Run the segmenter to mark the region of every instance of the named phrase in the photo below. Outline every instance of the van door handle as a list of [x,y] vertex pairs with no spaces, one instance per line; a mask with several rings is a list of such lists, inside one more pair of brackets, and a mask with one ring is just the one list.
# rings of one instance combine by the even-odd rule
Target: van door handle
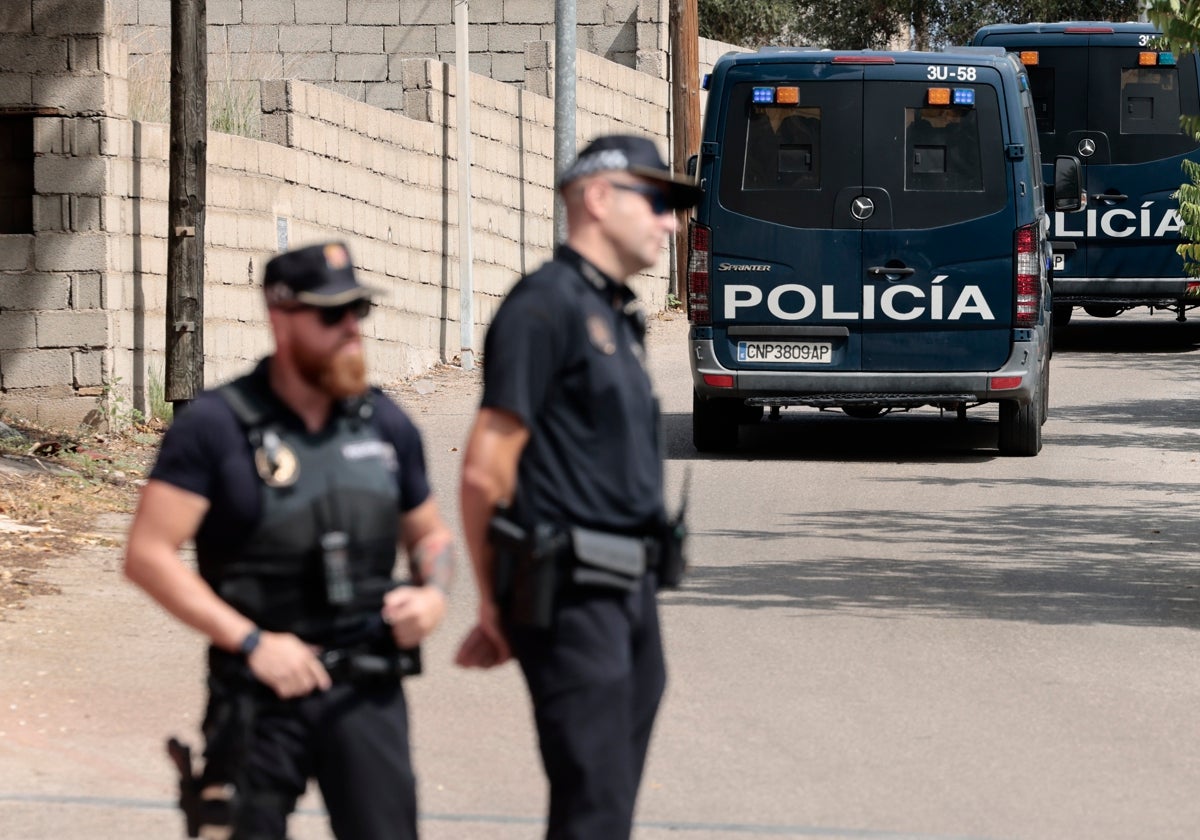
[[1124,194],[1114,193],[1099,193],[1092,196],[1093,200],[1098,201],[1103,201],[1116,203],[1119,202],[1123,202],[1128,200],[1128,196]]
[[868,268],[867,273],[873,276],[909,276],[915,273],[916,269],[908,267],[875,266]]

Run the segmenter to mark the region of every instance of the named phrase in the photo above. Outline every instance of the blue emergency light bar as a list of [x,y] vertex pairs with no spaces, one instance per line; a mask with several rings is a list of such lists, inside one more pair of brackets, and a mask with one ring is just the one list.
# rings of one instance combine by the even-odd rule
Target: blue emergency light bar
[[963,89],[954,89],[953,92],[952,104],[958,106],[975,106],[975,90],[970,88]]
[[775,87],[754,87],[752,93],[752,102],[755,104],[772,104],[775,100]]
[[1174,54],[1170,52],[1162,52],[1164,53],[1159,53],[1158,60],[1159,65],[1164,66],[1175,66],[1177,62]]

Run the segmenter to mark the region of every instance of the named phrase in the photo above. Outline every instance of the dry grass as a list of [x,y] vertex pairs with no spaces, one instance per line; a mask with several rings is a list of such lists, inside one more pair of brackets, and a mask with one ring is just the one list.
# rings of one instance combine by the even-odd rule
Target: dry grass
[[25,527],[19,530],[0,530],[0,622],[30,595],[56,592],[55,588],[40,579],[38,573],[50,558],[72,555],[89,548],[118,546],[115,537],[95,530],[96,521],[106,513],[130,514],[135,508],[140,484],[156,453],[160,429],[141,426],[122,434],[73,436],[5,419],[5,423],[20,435],[0,438],[0,456],[5,462],[0,470],[0,517]]

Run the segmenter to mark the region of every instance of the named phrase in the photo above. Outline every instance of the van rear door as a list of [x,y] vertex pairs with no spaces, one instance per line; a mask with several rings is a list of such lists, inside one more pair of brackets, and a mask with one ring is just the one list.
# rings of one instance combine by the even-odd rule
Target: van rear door
[[[1200,111],[1194,55],[1182,56],[1177,67],[1171,55],[1139,46],[1136,33],[1120,33],[1109,36],[1092,36],[1088,64],[1089,131],[1071,139],[1085,167],[1085,186],[1090,202],[1085,234],[1093,240],[1086,257],[1086,275],[1095,278],[1130,278],[1129,293],[1137,293],[1137,278],[1183,277],[1183,263],[1172,247],[1163,247],[1164,238],[1178,236],[1177,202],[1171,197],[1185,177],[1181,170],[1182,159],[1197,145],[1180,127],[1180,114]],[[1096,137],[1096,154],[1084,155],[1080,144],[1085,137]],[[1111,46],[1115,39],[1128,41],[1128,46]],[[1100,39],[1106,46],[1094,45]]]
[[993,67],[956,65],[950,55],[945,65],[905,64],[866,67],[864,88],[863,179],[862,197],[850,197],[843,212],[853,213],[855,200],[863,228],[862,323],[862,369],[873,371],[917,371],[996,370],[1010,354],[1014,311],[1014,262],[1016,211],[1006,154],[1016,154],[1004,125],[1005,106],[1001,76]]
[[721,364],[731,369],[817,370],[860,370],[859,315],[855,307],[834,302],[856,298],[861,274],[861,224],[843,209],[845,185],[862,183],[862,67],[813,62],[748,64],[730,68],[719,126],[720,172],[716,200],[707,216],[711,229],[711,298],[714,350]]

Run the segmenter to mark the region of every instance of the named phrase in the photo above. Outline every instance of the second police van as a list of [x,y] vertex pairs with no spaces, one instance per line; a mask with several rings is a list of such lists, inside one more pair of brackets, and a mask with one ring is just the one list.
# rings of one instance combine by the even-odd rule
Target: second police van
[[1075,306],[1096,317],[1110,317],[1137,306],[1173,310],[1182,321],[1185,310],[1200,304],[1195,280],[1186,278],[1182,259],[1176,251],[1182,226],[1173,194],[1185,178],[1180,165],[1185,158],[1200,162],[1198,143],[1180,127],[1180,114],[1200,114],[1197,58],[1193,53],[1176,59],[1172,53],[1155,47],[1159,31],[1150,23],[1073,22],[986,26],[974,36],[975,45],[1001,46],[1019,55],[1029,76],[1042,152],[1047,156],[1070,154],[1081,159],[1088,212],[1071,217],[1057,214],[1051,233],[1055,252],[1053,274],[1055,323],[1066,324]]
[[[693,383],[693,442],[701,452],[736,447],[739,427],[790,406],[837,408],[860,419],[921,406],[937,406],[963,417],[968,407],[999,402],[999,451],[1009,455],[1035,455],[1040,449],[1049,388],[1050,322],[1048,222],[1032,100],[1021,63],[1001,49],[960,48],[943,53],[771,49],[723,56],[713,68],[697,169],[704,194],[690,228],[687,298]],[[1051,165],[1059,185],[1048,192],[1063,212],[1080,208],[1079,161],[1065,156]]]

